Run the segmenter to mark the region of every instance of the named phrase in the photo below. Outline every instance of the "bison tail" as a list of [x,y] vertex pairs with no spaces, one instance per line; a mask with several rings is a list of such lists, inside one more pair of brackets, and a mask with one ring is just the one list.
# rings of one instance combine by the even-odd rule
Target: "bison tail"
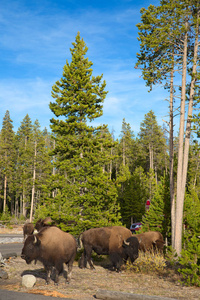
[[81,250],[83,248],[82,237],[82,233],[81,233],[78,238],[77,241],[78,250]]

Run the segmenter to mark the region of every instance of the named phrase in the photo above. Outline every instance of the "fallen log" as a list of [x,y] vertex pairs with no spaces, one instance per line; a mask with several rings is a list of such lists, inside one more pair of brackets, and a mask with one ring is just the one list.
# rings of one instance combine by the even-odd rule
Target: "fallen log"
[[170,298],[155,296],[144,295],[129,293],[114,291],[102,290],[98,290],[95,295],[96,299],[109,300],[147,300],[178,300],[174,298]]

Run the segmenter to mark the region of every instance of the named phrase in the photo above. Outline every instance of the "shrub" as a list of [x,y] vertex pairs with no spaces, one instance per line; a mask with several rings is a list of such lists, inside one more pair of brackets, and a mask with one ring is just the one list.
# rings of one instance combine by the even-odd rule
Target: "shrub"
[[0,219],[3,223],[7,224],[6,223],[8,224],[10,222],[11,218],[11,217],[8,207],[6,205],[5,210],[6,211],[2,213]]
[[186,249],[182,250],[181,256],[179,259],[179,263],[180,263],[182,267],[178,269],[178,271],[182,276],[182,281],[187,285],[191,285],[200,286],[200,245],[199,238],[195,236],[194,236],[189,240],[188,240]]
[[127,269],[132,270],[134,270],[134,272],[141,272],[146,274],[158,272],[158,273],[162,272],[165,268],[166,267],[166,263],[164,258],[162,254],[158,253],[154,253],[148,252],[145,253],[141,251],[139,252],[139,256],[132,266],[132,264],[128,263],[127,265]]

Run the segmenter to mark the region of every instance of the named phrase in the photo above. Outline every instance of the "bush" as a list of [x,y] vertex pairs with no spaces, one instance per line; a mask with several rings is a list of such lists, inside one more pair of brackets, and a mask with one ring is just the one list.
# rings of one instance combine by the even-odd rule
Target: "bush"
[[200,285],[200,245],[199,238],[195,236],[192,237],[192,238],[188,240],[186,249],[182,250],[181,255],[179,259],[179,263],[180,263],[182,267],[178,269],[178,271],[182,276],[182,281],[187,285],[194,285],[199,287]]
[[1,214],[0,219],[3,223],[3,224],[7,224],[10,223],[11,217],[8,207],[6,206],[5,208],[5,212],[4,212]]
[[158,272],[158,273],[162,272],[165,268],[166,267],[166,263],[164,258],[162,254],[158,253],[154,253],[148,252],[145,253],[141,251],[139,252],[139,256],[132,266],[132,264],[128,263],[127,265],[127,269],[132,270],[134,270],[134,272],[139,272],[147,274],[152,273]]

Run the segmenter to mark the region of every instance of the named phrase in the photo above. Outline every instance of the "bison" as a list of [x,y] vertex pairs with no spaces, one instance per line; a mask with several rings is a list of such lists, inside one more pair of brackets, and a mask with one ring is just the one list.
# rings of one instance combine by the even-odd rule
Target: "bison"
[[152,251],[159,250],[161,253],[163,250],[164,246],[164,242],[163,237],[161,233],[157,231],[151,231],[147,232],[133,235],[138,238],[139,244],[139,250],[142,250],[143,252],[150,251],[154,250]]
[[28,222],[24,224],[23,229],[24,241],[25,239],[28,235],[29,235],[33,234],[34,230],[34,226],[33,223]]
[[113,227],[92,228],[86,231],[81,234],[80,239],[84,247],[84,251],[81,257],[79,264],[79,268],[85,268],[87,265],[87,261],[89,264],[91,269],[95,269],[95,268],[91,260],[92,251],[95,251],[99,255],[109,255],[113,268],[117,271],[119,271],[123,262],[126,263],[128,256],[133,264],[136,258],[137,260],[138,254],[139,243],[137,238],[131,239],[129,238],[133,236],[130,230],[124,227],[120,226],[111,226]]
[[40,219],[36,222],[35,227],[35,228],[38,232],[43,228],[48,226],[52,226],[53,222],[54,221],[50,218],[52,217],[47,217],[44,219]]
[[50,278],[51,272],[54,266],[56,272],[55,279],[55,283],[58,284],[59,274],[63,272],[63,262],[68,266],[68,272],[66,280],[68,282],[70,282],[72,270],[73,263],[76,255],[77,250],[77,246],[75,238],[71,234],[64,232],[57,227],[44,227],[40,232],[34,235],[28,236],[24,244],[21,255],[21,258],[25,260],[27,264],[30,264],[33,260],[42,262],[44,266],[47,273],[46,283],[48,284],[50,282]]

